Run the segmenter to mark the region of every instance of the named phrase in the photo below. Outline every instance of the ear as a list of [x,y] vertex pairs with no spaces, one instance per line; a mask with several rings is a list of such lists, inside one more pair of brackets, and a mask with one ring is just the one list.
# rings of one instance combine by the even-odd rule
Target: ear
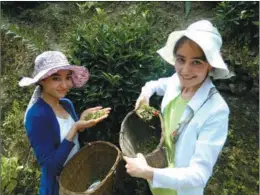
[[208,71],[209,72],[211,72],[214,68],[210,65],[209,64]]
[[45,81],[45,79],[43,79],[37,82],[38,85],[43,86],[43,85]]

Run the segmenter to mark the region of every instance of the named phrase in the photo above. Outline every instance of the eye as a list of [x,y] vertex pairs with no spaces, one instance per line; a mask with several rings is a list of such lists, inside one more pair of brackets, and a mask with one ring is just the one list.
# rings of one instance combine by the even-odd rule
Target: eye
[[199,60],[195,60],[193,61],[192,62],[193,65],[199,65],[203,63]]
[[180,64],[183,64],[185,62],[184,58],[178,57],[177,56],[176,62]]
[[59,81],[61,79],[57,76],[53,76],[52,79],[54,81]]
[[71,80],[72,78],[72,76],[70,75],[66,77],[67,80]]

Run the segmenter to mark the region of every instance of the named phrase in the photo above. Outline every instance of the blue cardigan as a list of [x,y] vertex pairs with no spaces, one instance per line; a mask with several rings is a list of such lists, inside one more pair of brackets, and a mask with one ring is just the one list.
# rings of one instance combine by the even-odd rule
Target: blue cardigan
[[[25,126],[28,138],[33,149],[38,163],[40,166],[42,174],[40,184],[40,195],[59,195],[59,186],[58,182],[56,178],[60,173],[67,158],[70,152],[74,145],[74,142],[69,141],[65,139],[60,143],[60,128],[55,114],[50,106],[40,97],[35,104],[30,108],[26,116]],[[72,117],[76,122],[78,119],[74,107],[71,101],[67,99],[63,98],[59,101],[64,108]]]

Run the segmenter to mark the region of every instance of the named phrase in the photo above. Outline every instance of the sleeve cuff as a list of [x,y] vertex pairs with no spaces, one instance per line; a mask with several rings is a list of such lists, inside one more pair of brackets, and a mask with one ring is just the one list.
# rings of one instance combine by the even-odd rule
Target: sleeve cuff
[[60,146],[61,147],[64,152],[65,150],[65,153],[69,154],[72,148],[74,147],[75,143],[72,141],[70,141],[65,138],[61,143]]
[[170,168],[158,169],[160,168],[155,168],[154,170],[153,179],[150,183],[152,188],[169,188],[174,189],[174,187],[176,187],[177,182],[170,172],[173,172],[168,169]]

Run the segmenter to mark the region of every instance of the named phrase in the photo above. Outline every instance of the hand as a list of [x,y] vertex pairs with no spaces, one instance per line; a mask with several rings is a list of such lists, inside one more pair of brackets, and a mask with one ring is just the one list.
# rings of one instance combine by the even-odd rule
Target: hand
[[87,109],[84,111],[83,112],[80,117],[80,120],[84,120],[84,119],[88,114],[96,112],[100,110],[103,110],[106,116],[107,115],[109,114],[111,109],[110,107],[102,109],[102,106],[98,106],[96,107]]
[[108,117],[108,114],[101,116],[100,118],[88,120],[88,121],[80,119],[80,120],[74,123],[74,128],[75,126],[76,131],[82,132],[83,131],[87,128],[93,127],[95,125],[101,121]]
[[136,101],[135,108],[136,111],[141,105],[146,104],[144,105],[149,105],[149,99],[142,95],[140,95]]
[[[80,132],[84,131],[87,127],[88,128],[92,127],[106,118],[107,118],[110,112],[111,108],[106,108],[102,109],[102,106],[98,106],[96,107],[87,109],[84,111],[83,112],[80,117],[80,120],[75,123],[75,129]],[[87,121],[84,118],[90,113],[92,113],[97,111],[99,110],[103,110],[105,114],[102,116],[96,119],[91,119]]]
[[127,163],[125,167],[128,174],[129,174],[133,177],[137,177],[145,179],[152,180],[153,178],[153,168],[148,165],[146,160],[142,153],[138,153],[136,158],[132,158],[124,156],[123,157],[123,158],[126,162]]

